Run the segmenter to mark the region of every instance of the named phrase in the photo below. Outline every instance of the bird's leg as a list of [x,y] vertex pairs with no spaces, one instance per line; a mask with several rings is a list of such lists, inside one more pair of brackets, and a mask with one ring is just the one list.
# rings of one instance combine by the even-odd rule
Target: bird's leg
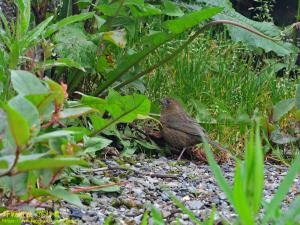
[[183,149],[180,154],[178,158],[177,157],[177,161],[179,161],[184,153],[186,149],[187,148],[183,148]]

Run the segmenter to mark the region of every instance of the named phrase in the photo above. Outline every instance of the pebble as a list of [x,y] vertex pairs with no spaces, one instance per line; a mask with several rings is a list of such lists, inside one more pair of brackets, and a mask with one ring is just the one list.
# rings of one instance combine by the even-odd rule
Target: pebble
[[[205,164],[200,164],[196,162],[188,162],[178,165],[177,161],[163,157],[156,159],[138,155],[142,160],[133,165],[127,164],[127,166],[132,167],[146,173],[169,174],[176,172],[178,178],[161,178],[129,174],[128,177],[122,177],[122,180],[129,182],[126,186],[123,186],[120,193],[92,193],[93,200],[89,206],[85,206],[84,210],[78,209],[71,205],[63,201],[56,205],[62,218],[75,218],[81,220],[81,224],[103,224],[105,217],[111,214],[115,216],[119,224],[140,224],[145,210],[151,211],[151,207],[154,206],[159,210],[166,224],[177,224],[176,218],[179,218],[179,224],[185,225],[189,225],[193,224],[187,215],[182,212],[170,199],[165,191],[166,188],[174,195],[201,220],[209,217],[213,204],[217,209],[215,216],[216,221],[223,218],[229,221],[237,217],[233,209],[227,200],[226,196],[218,186],[209,166]],[[287,173],[288,169],[285,165],[273,165],[267,162],[264,168],[265,176],[265,188],[263,193],[265,202],[270,202],[281,181]],[[294,180],[295,188],[291,188],[289,193],[282,205],[282,208],[287,208],[294,198],[299,190],[300,184],[299,177]],[[219,166],[227,180],[232,185],[234,174],[234,164],[230,162]],[[134,203],[130,208],[119,200],[125,200]],[[113,160],[106,160],[106,163],[111,166],[119,165]],[[113,207],[111,201],[120,201],[121,205]],[[123,171],[114,171],[113,176],[118,177]],[[148,224],[154,224],[152,218]]]

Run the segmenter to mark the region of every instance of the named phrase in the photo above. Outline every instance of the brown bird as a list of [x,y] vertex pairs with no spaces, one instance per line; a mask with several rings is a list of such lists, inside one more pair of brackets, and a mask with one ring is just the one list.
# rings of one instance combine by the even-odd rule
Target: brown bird
[[186,113],[182,107],[179,102],[174,99],[170,98],[165,98],[160,101],[162,107],[160,121],[162,125],[161,133],[166,142],[174,148],[177,149],[183,149],[178,159],[179,160],[183,154],[187,147],[191,147],[197,144],[202,142],[203,138],[205,138],[209,144],[218,149],[222,151],[227,151],[220,144],[214,141],[210,138],[202,127],[191,117]]

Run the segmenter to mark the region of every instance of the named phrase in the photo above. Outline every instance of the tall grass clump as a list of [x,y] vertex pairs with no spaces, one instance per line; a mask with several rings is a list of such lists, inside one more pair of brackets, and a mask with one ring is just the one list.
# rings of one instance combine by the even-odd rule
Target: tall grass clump
[[[229,135],[238,131],[241,120],[249,120],[256,109],[265,114],[270,113],[273,105],[281,100],[293,97],[295,91],[297,80],[292,80],[286,77],[280,78],[276,78],[277,61],[268,59],[263,56],[258,56],[239,43],[234,43],[226,38],[224,34],[217,34],[217,38],[213,38],[209,35],[203,34],[189,46],[177,57],[169,63],[159,68],[147,77],[148,96],[156,101],[164,96],[172,96],[182,101],[187,108],[199,122],[203,123],[208,130],[212,129],[217,131],[218,135],[223,136],[225,142],[233,144],[232,140],[228,140],[229,136],[234,137],[234,135]],[[162,56],[173,48],[180,44],[181,40],[177,40],[157,53],[157,57]],[[238,129],[232,129],[232,125]]]

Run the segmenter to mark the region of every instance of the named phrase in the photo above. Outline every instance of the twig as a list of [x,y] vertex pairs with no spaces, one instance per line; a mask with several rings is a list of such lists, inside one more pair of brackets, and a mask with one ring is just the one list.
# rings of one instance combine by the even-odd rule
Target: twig
[[116,186],[119,186],[128,184],[128,182],[118,182],[120,183],[110,184],[105,184],[97,186],[81,187],[76,188],[76,187],[72,189],[71,190],[72,193],[77,193],[79,192],[88,191],[101,188]]
[[0,175],[0,177],[7,176],[7,175],[11,175],[13,170],[15,167],[19,159],[19,156],[21,151],[19,146],[17,146],[16,149],[15,158],[12,165],[7,171]]
[[129,168],[116,166],[113,167],[109,166],[107,167],[94,169],[86,170],[82,170],[79,172],[87,173],[92,172],[96,172],[108,170],[124,170],[133,172],[139,175],[146,176],[161,178],[172,178],[177,179],[178,177],[178,175],[170,174],[163,174],[148,172],[142,172],[132,168]]

